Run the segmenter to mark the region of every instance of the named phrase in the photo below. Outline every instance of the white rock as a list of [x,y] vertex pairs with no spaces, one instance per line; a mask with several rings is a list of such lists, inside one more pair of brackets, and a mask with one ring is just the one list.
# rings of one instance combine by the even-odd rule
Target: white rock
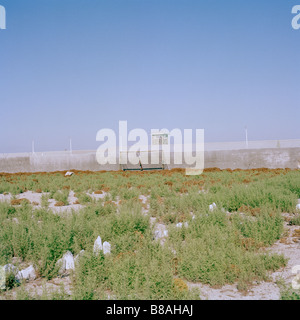
[[67,171],[69,172],[66,172],[65,176],[70,176],[75,173],[73,172]]
[[183,225],[186,227],[188,227],[188,222],[186,222],[183,224],[180,222],[181,223],[177,223],[176,226],[176,227],[181,228],[182,228]]
[[110,254],[111,252],[111,246],[109,242],[105,241],[103,244],[103,253],[106,254]]
[[296,210],[300,211],[300,204],[297,204],[296,206]]
[[70,270],[70,269],[74,270],[75,268],[74,259],[73,254],[69,251],[67,251],[64,255],[63,257],[66,263],[66,270]]
[[214,203],[210,205],[209,206],[209,210],[212,211],[217,207],[215,203]]
[[75,270],[75,266],[73,254],[69,251],[67,251],[63,256],[62,258],[57,261],[57,265],[60,267],[59,272],[59,273],[63,273],[68,270]]
[[160,231],[161,230],[155,230],[154,235],[154,239],[158,239],[163,237],[163,236]]
[[36,279],[36,275],[34,267],[31,265],[27,268],[22,270],[17,273],[16,278],[19,280],[34,280]]
[[12,264],[6,264],[5,266],[4,264],[3,270],[5,274],[12,273],[15,275],[17,274],[19,270],[18,269],[17,267]]
[[156,220],[156,218],[154,217],[150,217],[150,224],[151,226],[155,224]]
[[155,226],[154,235],[154,239],[156,240],[167,237],[168,235],[168,230],[167,230],[165,225],[163,224],[158,224]]
[[[15,278],[18,272],[18,268],[16,267],[12,264],[7,264],[0,268],[0,288],[1,290],[5,290],[5,280],[7,275],[12,273]],[[17,281],[19,280],[17,279],[16,279]]]
[[15,217],[11,220],[17,224],[19,224],[19,220]]
[[[10,274],[14,274],[12,275],[16,278],[16,276],[19,271],[19,269],[15,266],[13,264],[9,263],[10,264],[7,264],[1,268],[0,269],[0,289],[5,290],[5,280],[7,275]],[[15,279],[16,280],[18,281],[18,279]]]
[[99,236],[98,236],[94,244],[94,246],[93,251],[95,255],[98,255],[103,248],[102,243],[101,237]]

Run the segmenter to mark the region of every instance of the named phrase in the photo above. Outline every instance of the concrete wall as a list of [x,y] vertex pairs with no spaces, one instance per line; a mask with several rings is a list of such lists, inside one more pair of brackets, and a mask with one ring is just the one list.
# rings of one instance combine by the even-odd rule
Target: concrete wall
[[[73,153],[65,152],[49,152],[30,154],[9,154],[0,156],[0,172],[14,173],[17,172],[44,172],[71,170],[71,169],[96,171],[105,170],[120,170],[120,164],[112,165],[99,165],[96,159],[96,151],[78,151]],[[213,150],[205,151],[204,156],[204,168],[216,167],[223,169],[229,168],[234,169],[238,168],[243,169],[259,168],[263,167],[270,168],[288,168],[295,169],[300,168],[300,147],[294,148],[270,148],[252,149],[230,150]],[[169,170],[175,167],[185,168],[190,167],[185,164],[181,165],[175,165],[172,160],[174,158],[171,153],[171,164],[167,166]]]
[[227,168],[234,169],[238,168],[243,169],[262,168],[263,167],[272,169],[277,168],[285,168],[296,169],[300,168],[300,148],[268,148],[266,149],[232,150],[210,151],[205,152],[205,168],[212,167],[217,167],[221,169],[225,169]]

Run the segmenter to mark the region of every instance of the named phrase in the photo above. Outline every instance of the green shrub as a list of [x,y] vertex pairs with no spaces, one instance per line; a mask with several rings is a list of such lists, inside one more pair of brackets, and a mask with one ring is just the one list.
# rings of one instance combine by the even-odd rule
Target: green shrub
[[[265,254],[258,248],[270,246],[281,237],[283,230],[282,212],[294,212],[296,201],[300,196],[299,171],[224,171],[206,172],[198,177],[191,177],[179,172],[152,172],[133,173],[113,172],[77,173],[66,179],[62,173],[54,173],[0,177],[0,192],[10,192],[15,195],[26,190],[42,190],[49,193],[42,195],[42,209],[23,203],[19,206],[12,206],[7,203],[0,203],[0,265],[10,263],[13,257],[19,257],[25,262],[36,265],[38,275],[46,280],[58,276],[56,263],[68,249],[75,255],[84,249],[86,253],[76,268],[73,280],[74,291],[71,298],[63,291],[52,294],[45,292],[44,297],[48,299],[104,299],[108,297],[120,299],[199,299],[199,293],[188,290],[187,281],[197,281],[218,286],[230,283],[237,283],[240,290],[245,290],[253,280],[268,280],[268,271],[274,271],[287,264],[283,256],[274,254]],[[54,213],[47,207],[50,197],[67,205],[69,190],[73,190],[85,206],[78,211]],[[162,248],[159,241],[153,241],[153,228],[150,224],[151,215],[158,222],[167,224],[169,235]],[[111,254],[105,256],[101,252],[96,258],[93,254],[93,244],[98,235],[111,244]],[[108,191],[106,197],[97,202],[85,193],[104,189]],[[150,209],[145,216],[138,195],[150,195]],[[42,297],[27,295],[20,290],[19,296],[25,299],[38,299]],[[282,293],[283,298],[297,298],[298,292]],[[299,215],[295,215],[290,224],[299,225]],[[208,206],[215,201],[217,209],[210,213]],[[180,229],[174,225],[179,222],[184,223]]]
[[68,202],[69,190],[62,190],[64,191],[59,190],[57,191],[53,194],[53,200],[54,198],[57,202],[61,202],[65,204],[63,205],[68,205]]

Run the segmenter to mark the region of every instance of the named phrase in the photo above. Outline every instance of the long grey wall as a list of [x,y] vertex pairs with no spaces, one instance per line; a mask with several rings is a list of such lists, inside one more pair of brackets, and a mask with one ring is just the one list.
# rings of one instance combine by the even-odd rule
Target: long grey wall
[[239,169],[266,168],[274,169],[277,168],[285,168],[296,169],[300,168],[300,148],[270,148],[266,149],[232,150],[209,151],[205,152],[205,168],[212,167],[217,167],[221,169],[225,169],[227,168],[234,169],[241,168]]
[[[99,165],[96,159],[96,151],[77,151],[72,153],[66,152],[49,152],[29,154],[8,154],[0,156],[0,172],[12,173],[21,172],[45,172],[71,170],[88,170],[92,171],[109,170],[120,170],[120,164],[110,165]],[[230,168],[231,169],[240,169],[263,168],[281,168],[300,169],[300,147],[292,148],[269,148],[251,149],[229,150],[208,150],[204,152],[204,168],[216,167],[222,169]],[[180,167],[184,168],[189,167],[185,164],[181,165],[174,165],[172,159],[174,158],[171,153],[171,164],[166,167],[169,169],[176,167]]]

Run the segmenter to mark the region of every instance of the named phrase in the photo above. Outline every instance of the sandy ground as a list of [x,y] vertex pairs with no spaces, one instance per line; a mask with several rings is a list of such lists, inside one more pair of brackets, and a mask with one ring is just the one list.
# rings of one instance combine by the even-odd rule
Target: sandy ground
[[[270,274],[270,281],[266,282],[254,283],[247,292],[238,291],[237,284],[230,285],[226,285],[220,288],[215,288],[199,283],[187,283],[190,288],[196,287],[200,289],[200,298],[206,300],[280,300],[280,285],[284,283],[290,286],[292,281],[296,277],[292,270],[294,266],[300,265],[300,237],[294,234],[295,230],[300,230],[300,226],[291,226],[285,221],[285,229],[284,236],[272,246],[265,251],[279,254],[283,254],[288,260],[287,267]],[[72,287],[71,284],[71,278],[67,276],[68,277],[56,278],[46,282],[40,278],[25,284],[25,289],[40,296],[46,292],[59,291],[63,284],[66,293],[71,294]],[[70,205],[59,207],[54,206],[56,200],[52,199],[49,200],[49,207],[54,213],[80,209],[84,206],[79,204],[74,204],[77,199],[72,191],[70,191],[68,201]],[[150,221],[153,226],[156,233],[155,238],[159,240],[163,246],[165,239],[165,231],[167,230],[165,225],[157,222],[156,218],[150,217]],[[34,208],[40,208],[42,193],[36,193],[28,191],[17,196],[16,199],[24,198],[28,199],[31,203],[35,203]],[[144,214],[148,214],[149,208],[148,197],[141,195],[139,198],[145,206],[143,209]],[[0,299],[15,299],[17,288],[1,296]],[[13,197],[9,194],[0,194],[0,201],[5,201],[9,202]],[[104,198],[107,193],[97,194],[89,194],[95,200]],[[288,220],[290,215],[286,213],[282,215]],[[23,265],[19,266],[24,268],[28,266]]]
[[280,286],[282,282],[291,287],[291,283],[295,276],[292,272],[292,268],[297,265],[300,265],[300,238],[294,236],[294,230],[300,230],[300,226],[290,226],[285,222],[285,231],[286,237],[279,240],[272,246],[265,251],[272,253],[283,254],[288,259],[287,266],[269,275],[270,279],[270,282],[253,283],[253,286],[246,292],[238,291],[237,284],[230,285],[226,285],[221,288],[216,289],[209,286],[198,283],[188,283],[189,287],[198,287],[201,293],[200,295],[201,299],[208,300],[279,300],[281,295],[280,292]]
[[[75,198],[75,194],[72,190],[69,192],[68,201],[69,205],[63,206],[55,206],[56,200],[50,198],[48,202],[49,204],[48,208],[49,207],[52,211],[56,213],[69,212],[72,210],[76,211],[81,209],[85,206],[80,204],[76,204],[77,198],[76,196]],[[30,191],[28,191],[23,193],[16,196],[16,199],[24,199],[24,198],[28,200],[34,205],[33,209],[40,208],[41,208],[41,201],[42,195],[47,195],[50,193],[38,193]],[[92,198],[96,200],[104,198],[104,197],[108,194],[104,192],[101,194],[96,194],[92,193],[92,194],[87,193],[87,195],[91,196]],[[0,201],[5,201],[10,202],[13,198],[11,194],[0,194]]]

